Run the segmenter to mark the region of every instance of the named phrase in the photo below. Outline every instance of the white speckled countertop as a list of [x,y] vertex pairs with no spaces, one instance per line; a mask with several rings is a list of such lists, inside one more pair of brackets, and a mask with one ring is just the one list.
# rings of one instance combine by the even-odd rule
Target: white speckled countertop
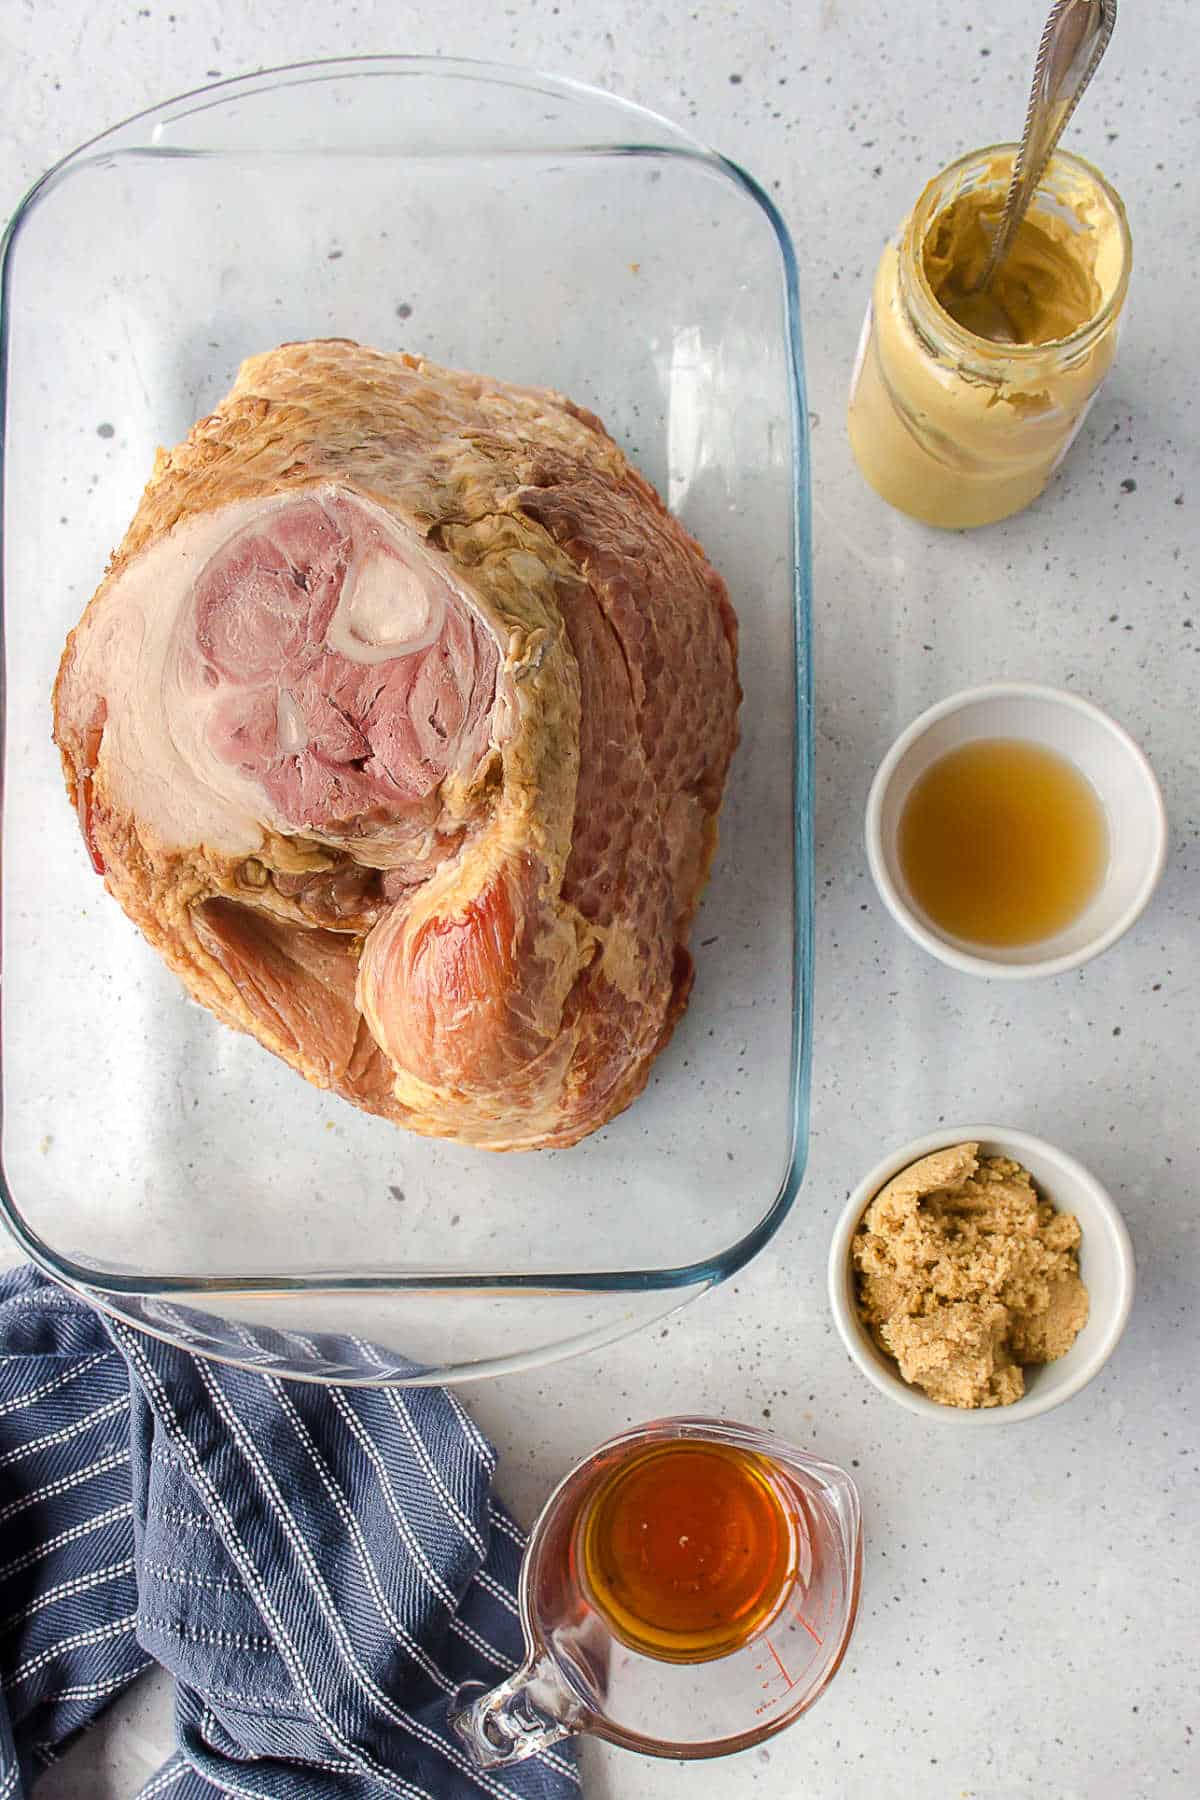
[[[917,1800],[1129,1800],[1200,1792],[1195,1556],[1198,1539],[1197,1128],[1200,614],[1200,472],[1191,278],[1199,265],[1200,41],[1190,0],[1129,9],[1068,142],[1100,164],[1127,199],[1137,264],[1120,361],[1061,477],[1026,516],[974,536],[938,536],[891,514],[859,481],[842,428],[846,385],[875,256],[927,176],[962,150],[1016,133],[1045,0],[999,0],[991,7],[799,0],[687,10],[618,0],[425,9],[370,0],[262,0],[244,10],[208,0],[87,7],[77,0],[10,0],[0,14],[0,212],[63,151],[125,115],[208,79],[311,57],[401,49],[519,60],[601,84],[681,119],[756,174],[780,202],[800,252],[814,453],[819,914],[812,1155],[803,1193],[780,1237],[734,1282],[667,1325],[592,1358],[470,1390],[467,1401],[500,1448],[504,1493],[524,1517],[579,1452],[636,1418],[683,1410],[758,1420],[856,1470],[864,1497],[869,1550],[862,1616],[843,1674],[815,1711],[788,1733],[734,1761],[687,1767],[589,1748],[586,1789],[593,1800],[915,1796]],[[961,1433],[908,1416],[870,1389],[835,1342],[823,1288],[828,1230],[847,1189],[891,1146],[946,1121],[983,1115],[1046,1135],[1096,1169],[1125,1213],[1139,1262],[1139,1295],[1127,1334],[1103,1376],[1063,1410],[1013,1431]],[[906,718],[953,688],[1001,674],[1069,685],[1117,713],[1155,761],[1172,819],[1172,862],[1151,912],[1109,957],[1059,981],[1017,988],[984,986],[933,964],[888,922],[868,880],[859,829],[873,764]],[[112,1800],[132,1794],[166,1754],[170,1695],[162,1679],[143,1681],[37,1790],[49,1800]]]

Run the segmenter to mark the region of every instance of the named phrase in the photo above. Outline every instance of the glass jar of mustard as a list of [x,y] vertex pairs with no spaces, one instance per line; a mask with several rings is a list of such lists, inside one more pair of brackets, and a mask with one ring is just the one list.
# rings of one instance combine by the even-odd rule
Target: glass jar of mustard
[[1131,267],[1131,241],[1122,201],[1098,172],[1081,158],[1058,151],[1051,160],[1012,247],[984,296],[972,291],[982,274],[1007,194],[1016,145],[980,149],[958,160],[931,181],[880,261],[852,379],[848,421],[852,447],[865,479],[894,507],[929,524],[951,528],[988,524],[1021,510],[1040,494],[1072,441],[1114,358],[1117,332]]

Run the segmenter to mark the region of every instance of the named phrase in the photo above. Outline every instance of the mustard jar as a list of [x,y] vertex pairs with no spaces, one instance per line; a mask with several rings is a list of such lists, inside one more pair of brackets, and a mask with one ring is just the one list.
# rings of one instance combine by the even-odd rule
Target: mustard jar
[[1006,199],[1017,146],[1001,145],[974,151],[956,161],[930,182],[879,263],[852,379],[848,422],[851,443],[862,473],[880,495],[899,510],[932,525],[953,528],[988,524],[1020,511],[1040,494],[1065,454],[1112,363],[1131,264],[1131,240],[1122,201],[1097,170],[1081,158],[1060,151],[1051,158],[1012,246],[985,295],[975,294]]

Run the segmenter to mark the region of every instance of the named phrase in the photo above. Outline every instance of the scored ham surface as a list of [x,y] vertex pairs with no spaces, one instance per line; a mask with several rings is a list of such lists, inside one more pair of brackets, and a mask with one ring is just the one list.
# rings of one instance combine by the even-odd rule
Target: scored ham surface
[[64,653],[54,693],[55,735],[89,852],[112,893],[197,999],[316,1083],[414,1130],[499,1150],[572,1144],[638,1095],[689,994],[688,929],[715,849],[717,812],[737,730],[736,622],[722,580],[594,418],[562,398],[337,340],[287,346],[244,362],[230,396],[157,464],[131,526]]

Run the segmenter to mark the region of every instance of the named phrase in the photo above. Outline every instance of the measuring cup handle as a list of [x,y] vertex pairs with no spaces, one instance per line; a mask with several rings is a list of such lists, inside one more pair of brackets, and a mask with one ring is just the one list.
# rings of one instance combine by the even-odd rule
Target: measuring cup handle
[[505,1682],[490,1690],[477,1681],[462,1684],[451,1699],[449,1721],[453,1730],[479,1768],[489,1768],[520,1762],[583,1728],[584,1710],[577,1698],[566,1688],[553,1664],[544,1658],[528,1662]]

